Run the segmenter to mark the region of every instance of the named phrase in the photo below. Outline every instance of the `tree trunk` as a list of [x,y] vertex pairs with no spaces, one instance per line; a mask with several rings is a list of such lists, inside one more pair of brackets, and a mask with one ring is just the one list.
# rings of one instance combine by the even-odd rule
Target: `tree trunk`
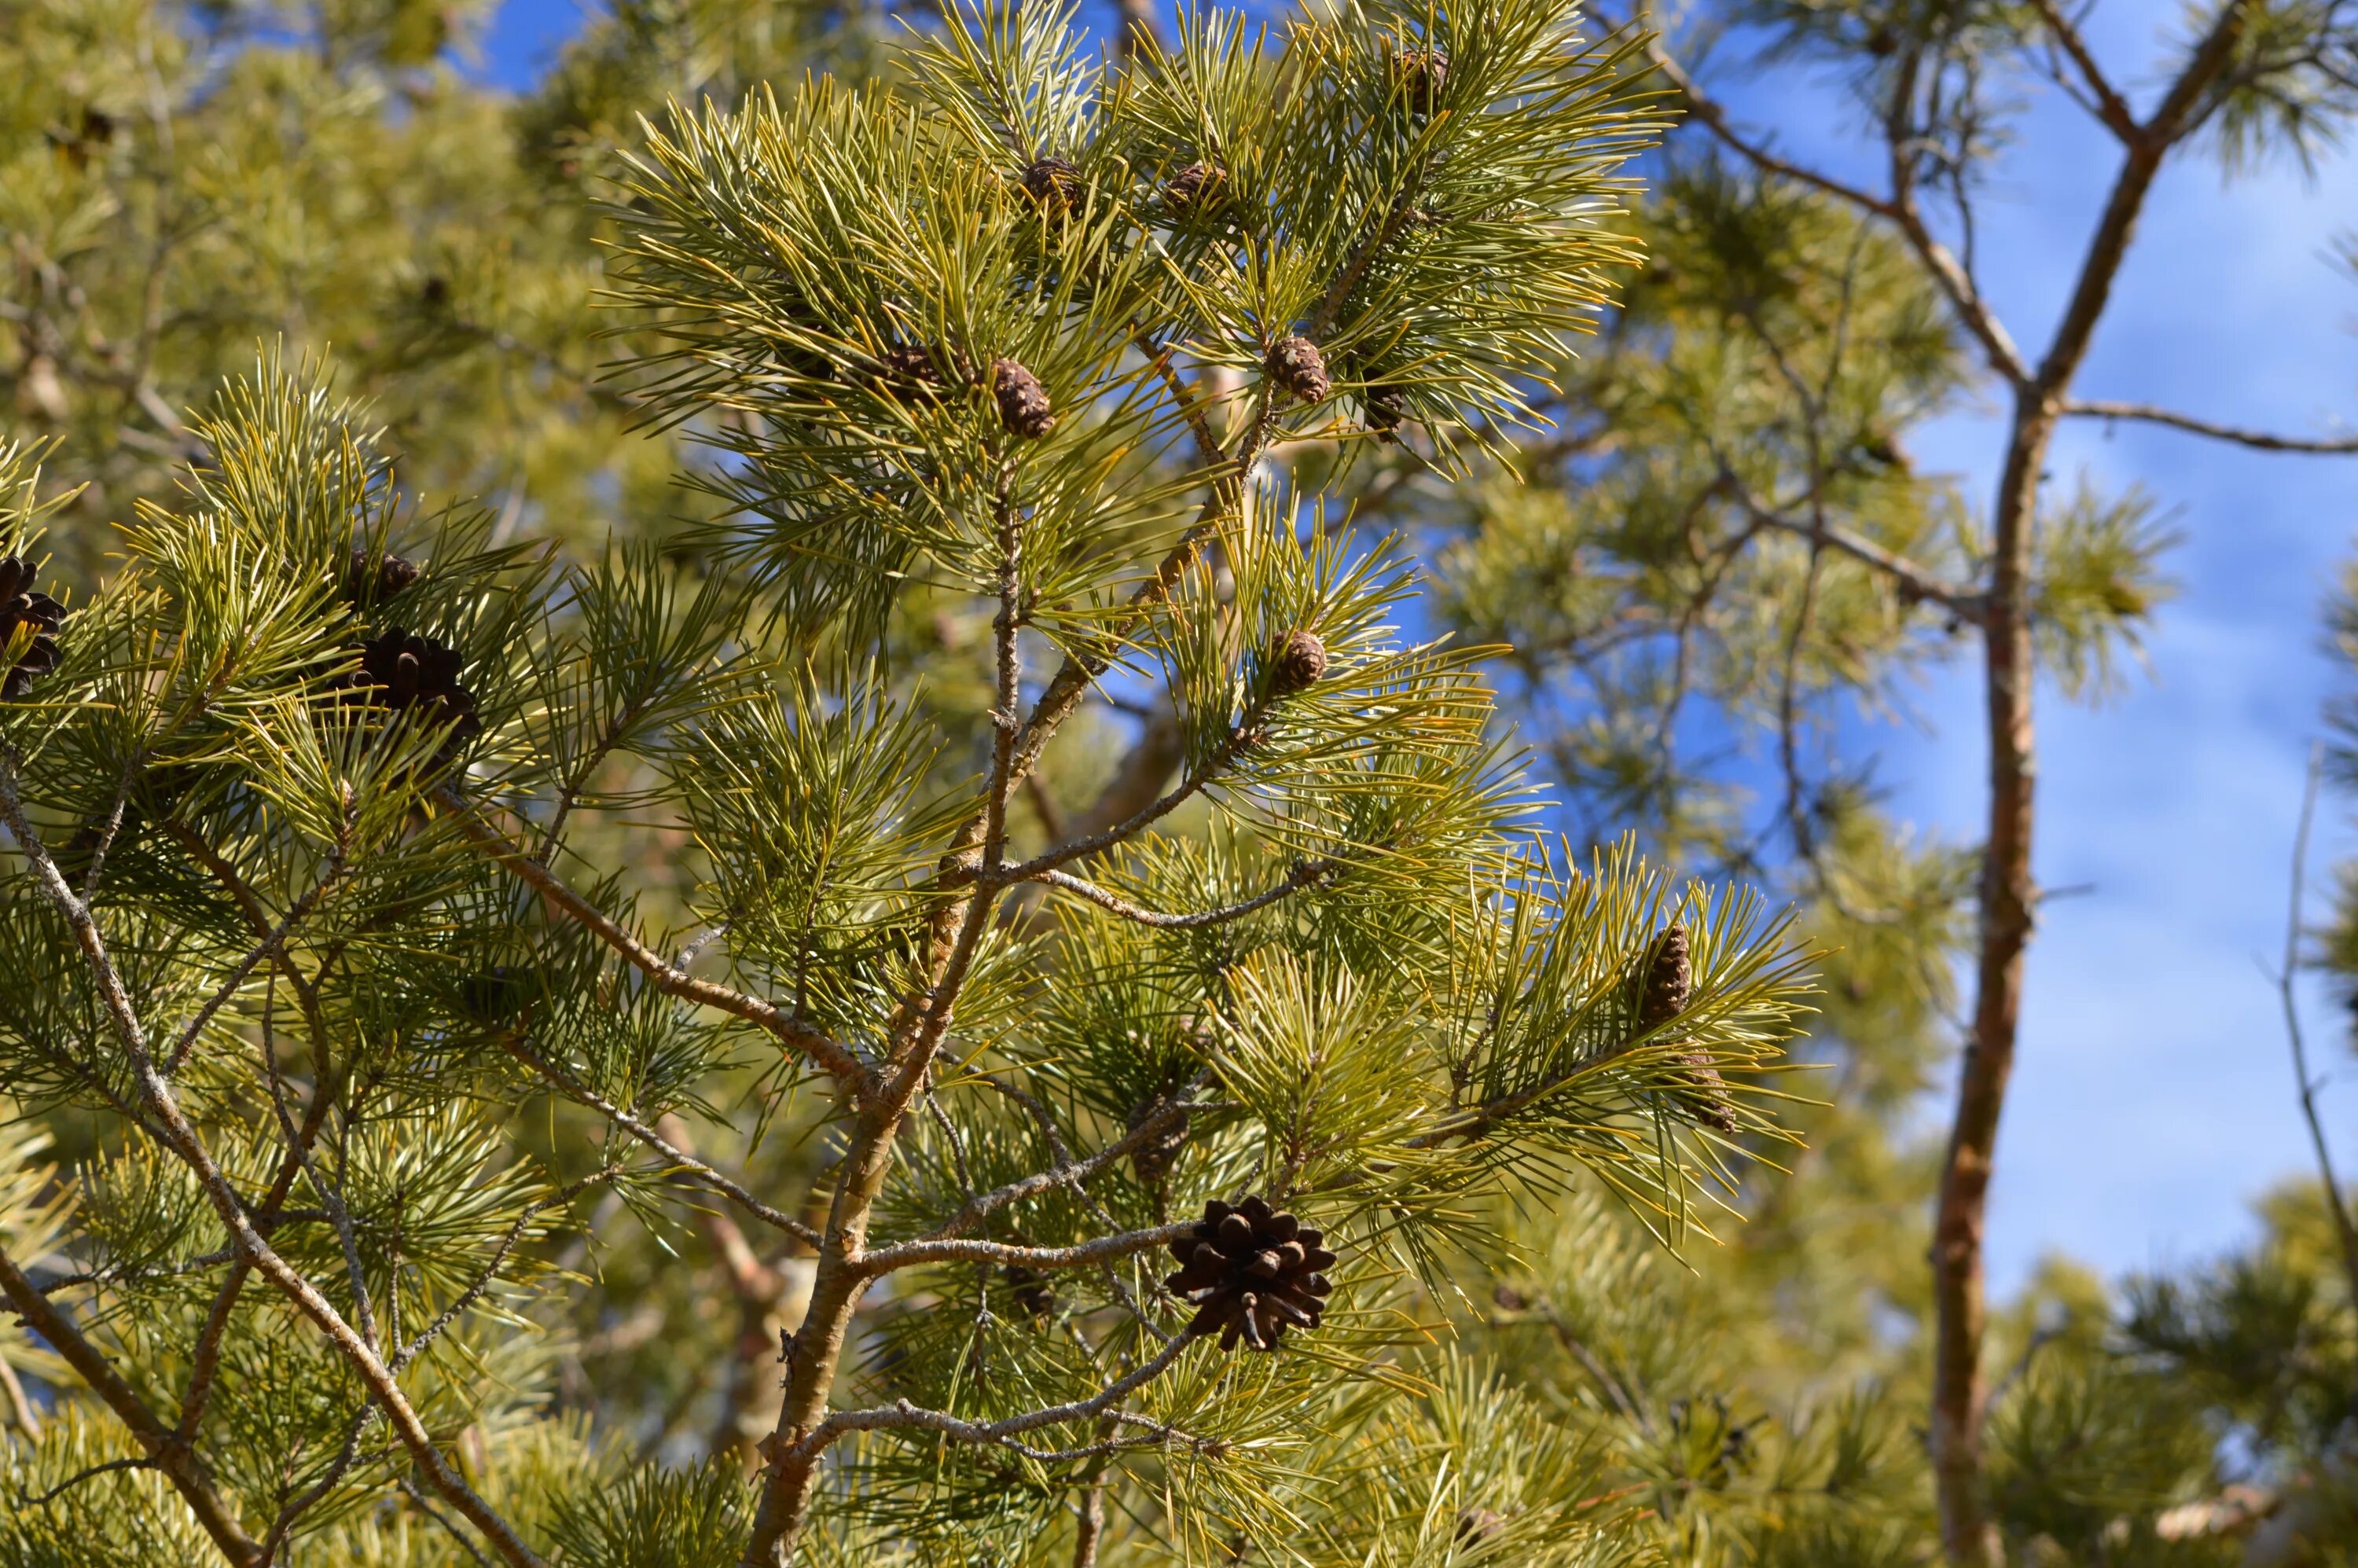
[[1961,1068],[1955,1115],[1939,1195],[1932,1250],[1937,1314],[1931,1442],[1943,1550],[1952,1563],[1996,1563],[1999,1559],[1981,1497],[1981,1436],[1986,1393],[1979,1361],[1986,1318],[1983,1248],[1986,1202],[2000,1117],[2016,1053],[2025,953],[2032,929],[2035,892],[2031,865],[2035,777],[2032,701],[2035,675],[2026,609],[2029,546],[2039,483],[2055,417],[2044,395],[2026,389],[2017,408],[1998,498],[1995,558],[1985,627],[1989,787],[1974,1018]]

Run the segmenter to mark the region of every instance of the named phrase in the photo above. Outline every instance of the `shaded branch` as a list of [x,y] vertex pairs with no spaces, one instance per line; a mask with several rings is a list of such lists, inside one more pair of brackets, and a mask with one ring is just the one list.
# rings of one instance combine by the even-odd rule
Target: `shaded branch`
[[159,1126],[164,1145],[192,1172],[243,1258],[290,1299],[353,1368],[386,1412],[412,1458],[438,1489],[492,1542],[514,1568],[544,1568],[542,1561],[499,1515],[443,1460],[427,1430],[384,1364],[311,1282],[276,1253],[253,1224],[244,1206],[183,1113],[157,1068],[145,1031],[88,907],[74,894],[26,816],[18,786],[16,760],[12,752],[0,770],[0,814],[32,869],[41,892],[64,918],[82,951],[148,1109]]
[[865,1087],[871,1076],[868,1068],[847,1048],[770,1002],[689,975],[655,952],[516,846],[483,818],[476,807],[447,783],[435,792],[435,800],[452,813],[462,835],[487,857],[527,884],[646,976],[657,989],[678,999],[716,1009],[764,1028],[784,1044],[850,1086]]
[[259,1547],[213,1489],[193,1453],[170,1432],[64,1312],[38,1291],[0,1246],[0,1294],[17,1316],[54,1349],[131,1432],[157,1470],[173,1485],[200,1525],[228,1560],[243,1568],[258,1561]]
[[503,1043],[509,1053],[538,1074],[560,1094],[604,1116],[618,1128],[662,1155],[676,1167],[688,1172],[715,1192],[732,1200],[759,1219],[816,1249],[823,1239],[814,1227],[760,1201],[740,1184],[680,1148],[635,1116],[604,1098],[524,1046],[520,1040],[512,1038]]
[[914,1406],[903,1400],[892,1406],[838,1412],[826,1418],[804,1438],[786,1448],[795,1458],[807,1460],[852,1432],[914,1429],[935,1432],[957,1441],[1009,1447],[1040,1462],[1065,1462],[1130,1448],[1179,1444],[1215,1453],[1219,1445],[1139,1418],[1126,1418],[1129,1422],[1152,1427],[1155,1436],[1143,1440],[1117,1440],[1070,1450],[1035,1450],[1011,1440],[1030,1431],[1105,1414],[1115,1403],[1165,1372],[1195,1339],[1195,1336],[1182,1336],[1132,1371],[1090,1398],[986,1423],[971,1422],[945,1412]]
[[1033,880],[1068,892],[1122,918],[1159,929],[1179,930],[1206,927],[1239,918],[1280,902],[1294,892],[1321,881],[1338,868],[1332,859],[1298,863],[1276,887],[1236,903],[1206,912],[1174,914],[1150,911],[1093,883],[1055,869],[1040,871]]

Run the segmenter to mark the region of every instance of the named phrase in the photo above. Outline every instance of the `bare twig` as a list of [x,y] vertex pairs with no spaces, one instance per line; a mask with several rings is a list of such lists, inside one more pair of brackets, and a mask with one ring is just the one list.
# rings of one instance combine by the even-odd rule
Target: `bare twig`
[[103,1462],[81,1470],[38,1496],[23,1497],[24,1507],[43,1508],[75,1487],[99,1476],[118,1471],[156,1468],[154,1461],[143,1456],[131,1456]]
[[1217,1448],[1213,1441],[1191,1437],[1174,1429],[1131,1416],[1127,1422],[1149,1427],[1153,1434],[1146,1439],[1122,1439],[1066,1450],[1035,1450],[1014,1440],[1044,1427],[1097,1417],[1168,1369],[1196,1336],[1182,1336],[1132,1371],[1090,1398],[982,1424],[900,1400],[893,1406],[837,1412],[827,1417],[794,1447],[800,1457],[810,1458],[854,1431],[915,1430],[932,1431],[960,1442],[1004,1446],[1042,1463],[1062,1463],[1138,1447],[1181,1445],[1203,1449]]
[[1787,517],[1769,509],[1753,497],[1730,470],[1723,480],[1748,517],[1760,526],[1790,533],[1865,564],[1889,577],[1906,595],[1942,605],[1961,619],[1978,623],[1986,612],[1986,595],[1945,580],[1909,559],[1832,523]]
[[2317,1102],[2319,1083],[2310,1070],[2294,985],[2300,961],[2306,866],[2322,768],[2320,751],[2313,745],[2309,762],[2292,857],[2286,935],[2281,964],[2275,977],[2302,1111],[2323,1189],[2324,1199],[2336,1233],[2353,1312],[2358,1312],[2358,1223],[2354,1223],[2337,1175]]
[[2134,114],[2096,62],[2077,26],[2066,16],[2056,0],[2032,0],[2035,6],[2062,49],[2071,59],[2094,102],[2096,115],[2122,142],[2132,142],[2143,134]]
[[2358,437],[2288,437],[2220,424],[2151,405],[2125,401],[2073,399],[2064,402],[2060,411],[2066,416],[2111,419],[2126,419],[2154,424],[2261,450],[2321,455],[2358,455]]
[[1022,1246],[973,1238],[927,1238],[904,1242],[870,1251],[858,1260],[858,1267],[873,1276],[934,1262],[979,1261],[1044,1271],[1079,1268],[1152,1250],[1194,1231],[1193,1221],[1099,1238],[1069,1247],[1055,1248]]

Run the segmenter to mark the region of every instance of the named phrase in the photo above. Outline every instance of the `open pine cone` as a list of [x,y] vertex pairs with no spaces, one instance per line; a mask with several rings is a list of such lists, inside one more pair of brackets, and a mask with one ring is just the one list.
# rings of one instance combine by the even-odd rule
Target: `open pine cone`
[[1076,166],[1067,159],[1052,156],[1040,157],[1027,166],[1021,178],[1021,185],[1026,194],[1048,214],[1057,217],[1077,203],[1081,187],[1081,177]]
[[459,680],[462,662],[457,650],[396,626],[362,644],[360,667],[348,677],[347,687],[362,704],[416,717],[427,724],[450,727],[449,744],[455,745],[481,732],[473,696]]
[[66,612],[58,601],[33,588],[35,566],[17,556],[0,557],[0,653],[17,647],[20,636],[29,635],[0,681],[0,699],[12,700],[23,697],[35,681],[56,667],[56,635]]
[[1323,1248],[1321,1232],[1302,1228],[1293,1214],[1274,1210],[1256,1195],[1234,1206],[1212,1199],[1191,1233],[1170,1243],[1183,1267],[1165,1280],[1164,1286],[1200,1308],[1185,1333],[1202,1336],[1219,1330],[1221,1350],[1232,1350],[1240,1338],[1256,1350],[1273,1351],[1286,1326],[1312,1329],[1319,1325],[1331,1286],[1322,1271],[1335,1263],[1336,1254]]

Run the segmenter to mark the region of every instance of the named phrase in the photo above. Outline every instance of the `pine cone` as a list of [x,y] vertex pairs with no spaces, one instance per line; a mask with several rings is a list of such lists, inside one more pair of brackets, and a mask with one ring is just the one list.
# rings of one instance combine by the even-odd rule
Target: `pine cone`
[[1401,98],[1412,114],[1424,118],[1434,113],[1445,87],[1450,63],[1448,54],[1438,49],[1413,49],[1403,50],[1394,57],[1393,73]]
[[449,746],[452,747],[481,732],[473,695],[459,681],[461,659],[457,650],[395,626],[378,637],[362,642],[360,667],[346,679],[347,689],[362,704],[416,716],[428,725],[449,726]]
[[1331,382],[1323,356],[1316,345],[1305,337],[1296,334],[1282,339],[1271,351],[1266,362],[1266,373],[1296,399],[1309,406],[1322,402],[1331,394]]
[[355,606],[365,609],[393,598],[412,586],[421,574],[416,564],[394,553],[374,554],[356,546],[350,554],[341,587],[343,598]]
[[[1184,1114],[1132,1149],[1129,1157],[1133,1173],[1141,1184],[1151,1188],[1159,1186],[1183,1148],[1189,1130],[1188,1118]],[[1133,1107],[1128,1118],[1128,1130],[1134,1132],[1172,1103],[1169,1095],[1156,1090],[1141,1098]]]
[[1002,1268],[1001,1273],[1014,1303],[1023,1312],[1036,1318],[1049,1316],[1055,1310],[1056,1303],[1052,1284],[1042,1275],[1020,1264],[1010,1264]]
[[1672,923],[1660,933],[1650,946],[1646,961],[1644,989],[1637,1022],[1641,1033],[1650,1032],[1670,1022],[1685,1009],[1693,989],[1688,936],[1682,924]]
[[1183,168],[1165,184],[1164,194],[1166,203],[1174,210],[1190,212],[1207,210],[1219,204],[1228,176],[1225,168],[1217,163],[1196,162]]
[[1328,654],[1322,641],[1313,633],[1298,629],[1288,633],[1273,651],[1271,661],[1274,694],[1282,696],[1299,693],[1323,677],[1328,666]]
[[1183,1267],[1165,1280],[1164,1286],[1200,1308],[1185,1333],[1204,1336],[1218,1329],[1222,1351],[1232,1350],[1240,1337],[1255,1350],[1273,1350],[1286,1327],[1316,1328],[1331,1287],[1322,1271],[1335,1263],[1336,1254],[1322,1248],[1322,1233],[1301,1227],[1294,1215],[1274,1211],[1260,1196],[1249,1196],[1234,1206],[1216,1199],[1206,1203],[1204,1219],[1170,1247]]
[[[1682,925],[1673,922],[1657,938],[1650,951],[1638,1022],[1640,1033],[1650,1033],[1676,1018],[1687,1006],[1692,993],[1692,970],[1687,935]],[[1684,1098],[1699,1119],[1726,1136],[1737,1131],[1733,1102],[1725,1080],[1706,1052],[1687,1051],[1675,1057],[1694,1093]]]
[[1036,377],[1018,361],[1001,357],[992,362],[992,388],[1002,424],[1011,433],[1029,439],[1042,438],[1053,429],[1055,420],[1048,396]]
[[17,556],[0,557],[0,658],[14,655],[0,684],[0,699],[13,700],[23,697],[38,679],[54,670],[57,655],[55,638],[66,613],[60,603],[33,588],[35,566]]
[[1364,390],[1361,395],[1364,427],[1387,442],[1398,441],[1397,433],[1405,415],[1404,402],[1397,387],[1372,386]]
[[880,369],[873,379],[880,384],[902,393],[931,396],[938,392],[945,381],[932,350],[918,344],[896,344],[887,349],[878,362]]
[[1454,1534],[1457,1545],[1467,1547],[1482,1546],[1496,1539],[1505,1530],[1509,1521],[1505,1516],[1487,1508],[1468,1507],[1458,1513]]
[[1076,203],[1081,185],[1081,177],[1076,166],[1068,160],[1055,157],[1042,157],[1029,165],[1021,178],[1022,188],[1044,211],[1053,216],[1061,216]]

